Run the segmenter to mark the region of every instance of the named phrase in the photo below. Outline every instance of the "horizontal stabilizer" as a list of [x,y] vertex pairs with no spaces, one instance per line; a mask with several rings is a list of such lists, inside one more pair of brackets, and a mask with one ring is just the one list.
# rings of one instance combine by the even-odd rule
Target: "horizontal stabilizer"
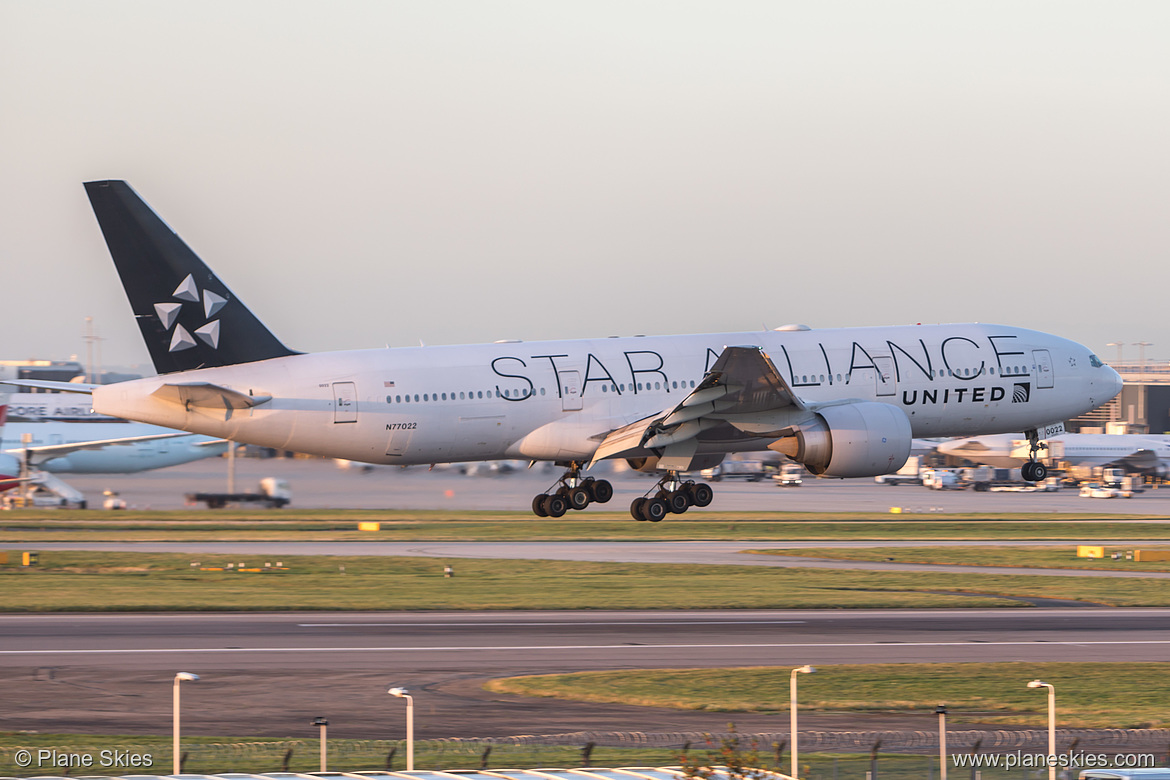
[[271,396],[258,396],[248,395],[235,390],[208,383],[186,383],[182,384],[164,384],[151,395],[166,401],[181,405],[188,409],[193,408],[206,408],[236,410],[252,408],[271,401]]

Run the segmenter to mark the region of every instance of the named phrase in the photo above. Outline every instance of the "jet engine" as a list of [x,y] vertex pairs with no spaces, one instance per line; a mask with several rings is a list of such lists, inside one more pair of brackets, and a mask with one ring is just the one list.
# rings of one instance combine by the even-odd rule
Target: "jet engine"
[[909,456],[912,439],[911,427],[907,416],[896,406],[873,402],[860,402],[820,408],[813,421],[797,426],[795,434],[778,439],[768,447],[805,465],[812,473],[838,477],[868,477],[890,473],[900,468]]

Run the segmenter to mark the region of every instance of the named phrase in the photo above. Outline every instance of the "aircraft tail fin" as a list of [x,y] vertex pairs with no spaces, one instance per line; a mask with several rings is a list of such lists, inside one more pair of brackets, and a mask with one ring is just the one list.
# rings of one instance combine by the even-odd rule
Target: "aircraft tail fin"
[[298,354],[284,346],[218,278],[182,240],[124,181],[85,182],[85,187],[155,367],[160,374],[210,367],[238,364]]

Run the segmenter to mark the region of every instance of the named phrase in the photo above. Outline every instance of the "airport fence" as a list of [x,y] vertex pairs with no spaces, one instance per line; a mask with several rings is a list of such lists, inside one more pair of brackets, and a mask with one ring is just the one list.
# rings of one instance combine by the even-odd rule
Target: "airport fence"
[[[715,752],[724,739],[737,738],[742,748],[757,750],[762,765],[789,771],[788,732],[716,734],[694,732],[579,732],[565,734],[415,741],[415,768],[432,770],[602,766],[677,766],[685,753],[702,758],[708,750]],[[896,780],[938,777],[938,733],[927,731],[811,731],[800,733],[801,777],[810,780]],[[49,734],[22,746],[12,733],[0,748],[0,776],[169,774],[172,760],[169,740],[162,738],[130,742],[121,738],[85,737],[86,744],[56,744]],[[318,771],[319,743],[316,739],[216,741],[208,738],[184,739],[183,770],[188,773],[205,774]],[[1170,729],[1142,730],[1058,730],[1058,753],[1154,754],[1159,765],[1170,763]],[[947,745],[950,756],[1046,752],[1048,735],[1046,730],[948,730]],[[405,769],[406,747],[403,740],[328,740],[328,768],[333,771]],[[19,766],[17,752],[49,749],[68,756],[93,756],[91,766]],[[1029,778],[1028,770],[991,767],[958,767],[952,762],[948,774],[952,778],[991,780]],[[152,765],[135,769],[100,766],[102,754],[151,755]]]

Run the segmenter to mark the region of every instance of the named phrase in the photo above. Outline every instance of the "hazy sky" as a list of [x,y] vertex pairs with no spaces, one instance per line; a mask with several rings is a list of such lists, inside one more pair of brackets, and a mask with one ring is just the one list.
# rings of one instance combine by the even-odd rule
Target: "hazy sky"
[[1078,339],[1113,360],[1108,342],[1154,341],[1147,356],[1169,355],[1170,107],[1170,4],[1163,2],[580,2],[161,2],[0,0],[0,267],[5,271],[0,358],[63,358],[83,352],[84,317],[94,316],[107,366],[148,361],[81,184],[88,179],[125,178],[289,347],[309,350],[636,334],[747,330],[801,322],[817,327],[981,320],[1032,327]]

